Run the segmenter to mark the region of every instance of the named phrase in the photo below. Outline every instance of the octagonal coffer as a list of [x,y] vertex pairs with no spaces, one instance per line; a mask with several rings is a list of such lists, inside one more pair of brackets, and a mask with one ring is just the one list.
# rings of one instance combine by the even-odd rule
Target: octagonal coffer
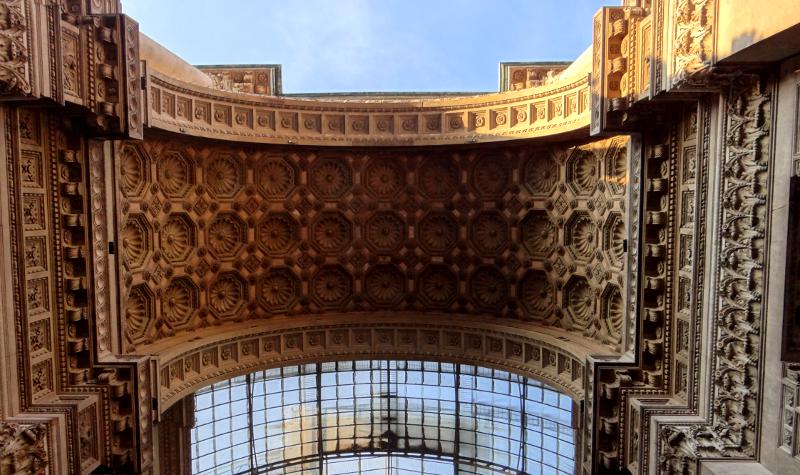
[[366,167],[362,176],[363,184],[368,193],[378,200],[390,200],[397,197],[406,185],[406,171],[400,157],[395,158],[386,156],[373,158]]
[[296,167],[288,157],[278,156],[267,156],[260,159],[255,167],[255,184],[260,193],[267,199],[280,199],[287,198],[295,190],[298,179],[298,173]]
[[160,187],[165,196],[172,198],[181,198],[185,196],[189,190],[195,183],[195,172],[194,163],[177,151],[167,151],[157,160],[158,182]]
[[599,180],[599,160],[593,151],[580,148],[575,148],[567,160],[566,173],[567,184],[577,196],[588,196],[593,192]]
[[543,320],[548,318],[551,314],[556,301],[556,294],[555,287],[549,281],[545,272],[537,270],[529,270],[521,280],[519,286],[519,299],[528,316],[536,320]]
[[134,344],[144,343],[151,332],[154,323],[155,313],[155,297],[153,293],[146,284],[137,284],[132,287],[127,297],[127,301],[125,307],[125,329],[128,339]]
[[368,301],[373,305],[377,307],[390,307],[395,306],[401,303],[406,294],[406,278],[402,271],[396,266],[391,264],[379,264],[369,268],[364,278],[365,294]]
[[591,260],[597,249],[597,229],[595,224],[590,215],[584,211],[573,213],[565,224],[565,243],[570,252],[577,261],[582,262],[587,262]]
[[229,199],[234,197],[242,188],[244,181],[244,170],[242,162],[239,158],[232,153],[226,152],[222,152],[212,155],[207,161],[203,171],[205,176],[205,183],[211,195],[220,199]]
[[244,244],[246,240],[247,230],[247,226],[237,214],[233,212],[219,212],[207,226],[206,235],[206,244],[210,252],[216,257],[221,259],[232,258]]
[[284,313],[292,309],[299,299],[301,291],[301,286],[299,278],[288,268],[284,267],[270,268],[259,278],[257,293],[260,306],[265,310],[271,313]]
[[523,246],[530,254],[533,258],[545,258],[553,251],[558,242],[558,228],[550,219],[545,211],[535,210],[529,212],[523,219],[520,224],[520,235]]
[[159,248],[161,253],[166,260],[171,263],[180,263],[186,261],[195,247],[196,243],[196,228],[189,216],[185,213],[171,213],[165,224],[160,227],[159,234]]
[[396,213],[391,211],[379,211],[370,216],[366,222],[365,238],[368,245],[372,250],[378,253],[390,253],[395,252],[404,244],[406,237],[406,224],[402,217]]
[[312,245],[322,253],[338,253],[343,251],[349,247],[352,241],[353,233],[353,228],[352,224],[343,213],[336,211],[324,211],[318,215],[312,223],[310,233]]
[[207,301],[208,307],[212,314],[218,318],[223,319],[234,319],[244,306],[247,298],[247,285],[237,273],[233,272],[225,272],[218,275],[216,279],[209,285],[207,293]]
[[267,254],[272,255],[280,255],[293,250],[300,238],[299,229],[299,223],[287,212],[268,212],[258,223],[256,229],[256,239],[258,247]]
[[128,267],[132,269],[139,268],[144,264],[153,244],[153,231],[151,226],[145,216],[141,214],[136,213],[128,216],[126,221],[121,230],[121,239],[123,256]]
[[310,165],[309,172],[309,188],[314,195],[321,199],[334,199],[339,198],[349,191],[350,191],[353,185],[353,174],[350,167],[343,158],[337,157],[322,157],[317,159]]
[[312,299],[320,308],[340,308],[350,300],[353,289],[353,284],[351,275],[342,267],[338,265],[324,265],[312,276],[310,286]]
[[160,297],[161,305],[161,317],[165,324],[174,330],[179,330],[187,328],[192,318],[199,307],[199,291],[196,285],[188,277],[179,277],[172,280]]
[[133,144],[128,143],[122,146],[120,150],[119,169],[119,186],[123,195],[129,198],[139,196],[142,192],[146,184],[150,182],[150,164],[149,157],[143,152],[141,148]]

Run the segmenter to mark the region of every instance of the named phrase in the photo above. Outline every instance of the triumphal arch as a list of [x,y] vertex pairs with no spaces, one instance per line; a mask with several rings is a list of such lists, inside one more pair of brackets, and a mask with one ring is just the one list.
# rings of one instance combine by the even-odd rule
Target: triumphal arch
[[[800,473],[800,77],[800,4],[795,0],[625,0],[586,19],[593,43],[571,63],[502,63],[500,92],[484,94],[282,95],[279,65],[193,67],[144,35],[115,0],[0,0],[0,474],[367,473],[785,474]],[[388,460],[394,465],[384,473],[366,470]]]

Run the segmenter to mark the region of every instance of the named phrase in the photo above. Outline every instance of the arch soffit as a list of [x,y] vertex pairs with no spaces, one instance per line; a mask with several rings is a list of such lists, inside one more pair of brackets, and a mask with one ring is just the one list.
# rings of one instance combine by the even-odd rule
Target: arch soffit
[[159,370],[159,408],[162,413],[177,401],[212,383],[256,371],[295,364],[352,359],[424,359],[473,364],[505,370],[539,380],[578,400],[583,399],[585,363],[588,356],[608,355],[610,350],[575,333],[521,321],[452,314],[391,314],[372,312],[368,313],[285,318],[244,324],[236,323],[200,330],[191,334],[168,338],[140,349],[141,353],[154,356]]

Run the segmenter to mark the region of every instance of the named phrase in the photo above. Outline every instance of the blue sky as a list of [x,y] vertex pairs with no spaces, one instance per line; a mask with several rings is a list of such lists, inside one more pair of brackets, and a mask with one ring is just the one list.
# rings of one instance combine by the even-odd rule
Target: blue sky
[[496,91],[499,82],[498,64],[503,61],[573,60],[590,44],[592,17],[601,6],[619,4],[611,0],[247,0],[123,0],[123,10],[140,23],[141,30],[192,64],[243,64],[278,63],[283,65],[283,88],[286,93],[377,91]]

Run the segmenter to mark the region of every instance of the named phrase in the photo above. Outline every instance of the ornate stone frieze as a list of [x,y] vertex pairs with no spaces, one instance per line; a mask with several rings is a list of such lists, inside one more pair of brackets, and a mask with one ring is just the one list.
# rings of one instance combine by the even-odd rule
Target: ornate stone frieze
[[431,100],[389,99],[379,102],[329,101],[233,94],[186,84],[151,70],[148,74],[148,126],[195,136],[248,142],[344,146],[363,145],[415,145],[457,144],[496,141],[508,138],[530,138],[577,130],[589,124],[589,95],[586,76],[581,74],[546,85],[520,91]]
[[725,118],[724,152],[721,170],[719,233],[716,237],[718,248],[718,264],[715,280],[720,292],[715,303],[714,327],[711,336],[715,345],[711,371],[713,383],[708,401],[711,419],[709,425],[661,425],[660,466],[667,473],[695,472],[698,457],[751,458],[755,456],[759,430],[755,422],[758,416],[759,380],[758,375],[762,367],[760,345],[765,311],[762,302],[765,285],[765,238],[769,223],[769,214],[767,208],[771,161],[770,135],[771,131],[770,97],[757,77],[745,76],[733,85],[728,96]]
[[32,62],[29,40],[31,35],[26,0],[1,0],[0,5],[0,35],[3,39],[3,45],[0,49],[0,93],[7,95],[28,95],[33,92],[32,83]]
[[711,66],[713,51],[713,33],[716,2],[711,0],[675,0],[673,17],[674,23],[671,82],[673,87],[679,87],[683,81]]
[[46,424],[29,424],[0,421],[0,473],[15,474],[19,473],[40,474],[47,473],[48,461],[47,428]]
[[273,96],[281,94],[281,69],[279,65],[265,65],[256,67],[230,66],[198,66],[204,73],[211,77],[216,89],[230,92]]

